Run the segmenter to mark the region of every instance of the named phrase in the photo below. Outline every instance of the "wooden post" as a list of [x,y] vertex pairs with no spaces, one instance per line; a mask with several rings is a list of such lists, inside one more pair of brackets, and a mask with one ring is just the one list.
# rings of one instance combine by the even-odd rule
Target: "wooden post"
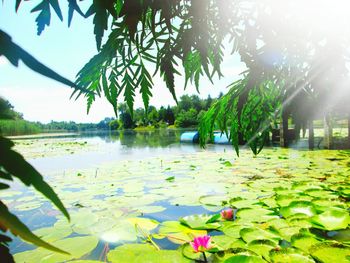
[[285,113],[285,110],[282,114],[282,121],[280,127],[280,146],[283,147],[288,147],[288,114]]
[[314,128],[313,121],[311,118],[308,122],[309,137],[308,138],[309,149],[312,150],[314,149]]
[[333,131],[332,126],[331,117],[329,113],[326,113],[324,119],[324,148],[328,149],[332,149],[333,147]]

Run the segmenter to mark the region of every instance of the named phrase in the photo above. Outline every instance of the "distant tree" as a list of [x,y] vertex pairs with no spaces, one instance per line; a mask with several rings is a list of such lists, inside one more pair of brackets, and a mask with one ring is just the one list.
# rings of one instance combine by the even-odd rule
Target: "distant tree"
[[136,126],[145,126],[149,123],[147,123],[147,118],[146,113],[144,109],[145,108],[139,108],[134,111],[134,115],[133,119],[135,123]]
[[197,96],[199,95],[193,95],[190,97],[191,101],[191,108],[193,108],[198,112],[203,109],[202,106],[202,100]]
[[101,121],[97,124],[97,128],[99,129],[106,130],[110,128],[109,123],[115,119],[113,118],[106,117],[106,118]]
[[154,106],[150,106],[149,109],[148,115],[147,118],[150,124],[151,123],[152,125],[156,125],[158,123],[159,119],[159,114],[157,110]]
[[204,110],[208,110],[211,106],[213,102],[213,100],[209,94],[207,98],[205,101]]
[[119,120],[113,120],[111,121],[110,121],[108,125],[109,125],[110,130],[118,130],[120,128],[120,124]]
[[0,114],[0,119],[23,119],[23,114],[18,112],[14,110],[14,106],[7,100],[1,97],[0,98],[0,110],[1,116]]
[[122,103],[118,105],[119,117],[122,124],[122,128],[125,129],[130,129],[134,128],[135,125],[131,115],[128,106],[124,103]]
[[198,125],[197,111],[193,108],[192,108],[188,111],[182,110],[177,116],[176,118],[175,125],[178,127],[184,128],[196,126]]
[[174,125],[175,120],[175,116],[174,114],[173,107],[172,109],[169,105],[166,110],[166,115],[164,119],[166,123],[168,123],[170,125]]
[[159,117],[158,121],[162,121],[166,122],[166,113],[167,111],[164,106],[161,106],[158,112]]

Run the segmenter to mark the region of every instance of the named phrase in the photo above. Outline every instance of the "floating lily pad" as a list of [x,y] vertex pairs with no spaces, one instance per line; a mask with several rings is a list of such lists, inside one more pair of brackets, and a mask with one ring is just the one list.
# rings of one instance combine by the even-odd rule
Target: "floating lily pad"
[[262,259],[263,258],[257,256],[243,255],[235,255],[225,260],[224,263],[266,263],[266,261]]
[[212,242],[219,251],[226,250],[232,247],[232,245],[236,240],[229,236],[225,235],[219,235],[217,236],[212,236],[211,238]]
[[[203,255],[203,254],[199,252],[195,252],[192,247],[189,243],[185,243],[181,248],[182,253],[184,257],[189,259],[197,261],[204,260]],[[208,252],[205,252],[207,258],[208,258],[212,255]]]
[[49,243],[52,242],[62,239],[72,234],[72,229],[69,227],[62,228],[52,227],[48,227],[44,228],[38,229],[32,232],[42,239]]
[[318,228],[330,231],[334,230],[338,230],[347,228],[347,227],[350,222],[350,218],[349,213],[347,210],[336,209],[332,209],[322,213],[311,218],[311,222],[315,228]]
[[244,209],[239,209],[237,213],[237,217],[243,222],[265,222],[271,219],[275,218],[279,218],[278,216],[274,215],[273,216],[273,211],[267,209],[261,208],[242,208]]
[[283,207],[280,209],[280,213],[284,216],[283,217],[287,218],[293,215],[298,214],[304,214],[310,217],[316,215],[317,212],[315,208],[312,204],[311,202],[305,201],[292,201],[289,206]]
[[142,233],[138,233],[136,228],[134,224],[126,220],[124,220],[119,222],[104,232],[101,232],[99,235],[102,240],[111,243],[131,242],[136,241],[138,236],[143,234]]
[[15,254],[14,257],[16,262],[37,263],[37,262],[48,263],[54,263],[68,261],[66,260],[78,259],[92,251],[96,247],[98,243],[98,238],[91,236],[80,237],[68,238],[56,241],[52,243],[55,246],[70,253],[70,255],[66,255],[57,253],[41,248],[40,248]]
[[291,237],[291,244],[295,247],[304,251],[304,252],[308,252],[309,248],[314,245],[320,243],[316,238],[309,234],[299,233],[301,234],[297,234]]
[[193,215],[184,217],[179,220],[181,223],[193,229],[199,230],[212,229],[217,229],[221,226],[220,224],[215,222],[216,221],[220,218],[219,214],[215,215]]
[[289,262],[294,263],[314,263],[315,261],[309,256],[305,254],[300,250],[295,249],[291,248],[282,248],[284,249],[275,250],[271,250],[270,253],[270,257],[272,261],[272,262],[281,263]]
[[157,213],[161,212],[165,210],[166,210],[166,208],[162,206],[143,206],[141,207],[137,207],[136,209],[142,213],[146,214]]
[[270,240],[257,240],[250,242],[247,247],[249,248],[248,249],[263,257],[265,260],[270,261],[270,257],[269,254],[271,250],[277,248],[276,243],[275,243]]
[[229,202],[233,207],[240,208],[256,207],[256,205],[258,202],[258,200],[245,199],[238,197],[239,198],[234,198],[229,201]]
[[320,243],[313,246],[309,249],[310,254],[316,259],[322,262],[326,263],[349,262],[350,258],[350,246],[346,246],[338,243],[326,242],[322,243]]
[[227,200],[227,197],[224,195],[205,195],[207,196],[202,196],[199,198],[199,202],[204,205],[211,206],[222,206],[223,202]]
[[228,236],[234,238],[240,238],[240,230],[248,226],[246,226],[239,224],[231,224],[233,223],[225,225],[222,229],[223,233]]
[[161,237],[166,237],[172,242],[177,244],[181,244],[192,241],[196,236],[202,236],[207,234],[207,231],[203,230],[195,230],[183,225],[177,221],[166,221],[162,223],[161,224],[158,232]]
[[276,244],[278,244],[278,241],[282,238],[277,235],[269,231],[267,231],[254,227],[250,227],[252,228],[244,228],[240,231],[240,235],[245,242],[249,243],[256,240],[269,240],[275,243]]
[[108,260],[113,263],[151,263],[155,262],[160,263],[186,263],[191,261],[183,257],[181,251],[171,250],[157,250],[152,246],[148,244],[127,244],[116,248],[110,251],[107,255]]
[[299,201],[300,202],[304,202],[302,201],[308,202],[312,200],[312,197],[304,195],[294,194],[291,194],[287,195],[279,195],[276,197],[276,201],[277,203],[280,207],[284,207],[288,206],[293,202]]
[[120,246],[108,252],[107,257],[108,261],[112,262],[113,263],[131,263],[133,259],[134,260],[148,252],[155,252],[157,251],[155,247],[149,244],[127,244]]

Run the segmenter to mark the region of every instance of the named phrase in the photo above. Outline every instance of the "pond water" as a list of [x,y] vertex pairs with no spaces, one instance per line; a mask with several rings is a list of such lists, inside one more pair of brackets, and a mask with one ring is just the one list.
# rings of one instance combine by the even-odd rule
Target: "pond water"
[[[247,222],[255,225],[262,217],[267,223],[282,218],[276,211],[276,207],[288,206],[291,201],[318,202],[319,207],[335,205],[343,212],[347,210],[349,206],[347,197],[349,188],[348,172],[350,164],[349,151],[313,151],[273,148],[267,148],[256,158],[248,149],[243,149],[238,159],[230,145],[209,145],[205,150],[194,144],[180,144],[181,130],[159,130],[142,132],[131,131],[111,133],[95,133],[65,136],[22,139],[15,140],[17,150],[35,167],[42,173],[61,199],[71,215],[70,223],[44,198],[33,190],[24,188],[21,184],[14,182],[10,191],[1,191],[0,196],[11,210],[38,235],[50,243],[70,252],[70,256],[51,252],[24,242],[17,238],[10,245],[11,252],[15,255],[16,262],[64,262],[76,259],[115,262],[135,262],[121,257],[130,244],[141,243],[152,235],[154,243],[168,253],[165,257],[173,261],[150,260],[144,262],[187,262],[192,254],[185,259],[178,249],[179,245],[188,242],[194,236],[207,233],[206,227],[192,228],[179,223],[180,218],[196,214],[215,215],[227,206],[238,208],[238,223]],[[293,225],[288,228],[290,235],[283,238],[290,242],[293,235],[299,232],[301,228]],[[225,221],[218,228],[212,228],[211,235],[221,237]],[[350,241],[349,232],[343,232],[343,237],[345,243]],[[137,245],[131,245],[129,250],[137,251]],[[341,190],[343,199],[339,199],[337,195]],[[252,215],[250,209],[256,211]],[[290,202],[285,201],[288,197]]]

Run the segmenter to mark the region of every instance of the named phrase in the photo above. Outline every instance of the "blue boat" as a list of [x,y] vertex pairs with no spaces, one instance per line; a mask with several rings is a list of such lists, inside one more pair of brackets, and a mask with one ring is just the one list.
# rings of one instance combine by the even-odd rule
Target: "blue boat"
[[214,136],[213,143],[216,144],[230,144],[229,139],[226,134],[227,133],[215,132],[214,131]]
[[[191,143],[198,143],[199,141],[199,132],[197,131],[191,131],[187,132],[181,133],[180,142]],[[218,132],[214,132],[214,136],[213,143],[216,144],[230,144],[229,139],[226,135],[225,133]]]
[[198,143],[199,141],[199,135],[198,131],[193,131],[189,132],[184,132],[182,135],[181,133],[180,142],[191,143]]

